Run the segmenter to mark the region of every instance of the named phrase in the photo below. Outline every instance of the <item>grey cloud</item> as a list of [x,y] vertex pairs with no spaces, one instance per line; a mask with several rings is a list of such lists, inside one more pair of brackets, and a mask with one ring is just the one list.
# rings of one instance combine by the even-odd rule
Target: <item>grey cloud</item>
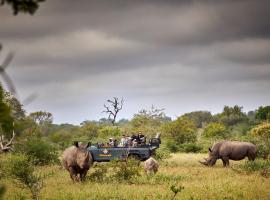
[[141,108],[150,106],[154,104],[166,108],[169,115],[178,115],[182,113],[199,109],[217,111],[221,110],[223,105],[233,103],[246,106],[249,110],[257,107],[256,106],[269,103],[270,71],[270,32],[269,11],[270,2],[265,0],[257,1],[161,1],[147,0],[143,1],[125,0],[110,1],[100,0],[91,1],[47,0],[34,17],[23,15],[14,17],[8,8],[0,6],[0,38],[6,50],[16,50],[16,55],[11,66],[7,69],[22,96],[35,92],[39,92],[39,99],[31,105],[27,106],[28,111],[44,109],[54,113],[57,122],[72,121],[78,123],[88,118],[95,119],[102,116],[101,112],[104,99],[114,96],[123,96],[126,100],[126,109],[121,116],[130,117]]

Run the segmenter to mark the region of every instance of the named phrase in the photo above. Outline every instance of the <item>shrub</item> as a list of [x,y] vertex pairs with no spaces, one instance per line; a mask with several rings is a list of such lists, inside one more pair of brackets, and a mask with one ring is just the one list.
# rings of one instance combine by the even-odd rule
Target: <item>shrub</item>
[[96,165],[93,167],[94,171],[94,172],[91,173],[87,178],[88,180],[98,182],[102,182],[106,180],[107,180],[107,174],[108,170],[107,166],[100,164],[101,165]]
[[110,163],[113,171],[113,173],[110,177],[111,180],[114,180],[118,182],[122,182],[126,181],[129,182],[133,178],[140,176],[141,166],[140,168],[139,161],[135,159],[129,159],[124,162],[122,161],[116,161],[118,160],[113,161]]
[[173,143],[180,144],[188,143],[191,142],[195,142],[196,140],[197,135],[196,134],[196,127],[194,123],[188,119],[184,117],[180,117],[176,120],[165,124],[162,129],[163,133],[173,140]]
[[32,162],[30,161],[26,155],[21,154],[19,155],[12,155],[5,164],[5,171],[7,174],[7,176],[18,182],[15,183],[19,184],[20,187],[29,189],[32,195],[32,199],[39,199],[39,195],[43,185],[41,176],[40,176],[35,173],[35,169]]
[[0,200],[5,199],[3,197],[6,189],[5,188],[4,186],[0,186]]
[[121,136],[121,132],[119,128],[114,126],[106,126],[102,127],[100,130],[99,128],[98,135],[99,135],[106,138],[107,137],[114,137]]
[[202,146],[196,145],[198,144],[190,143],[186,143],[188,144],[184,144],[180,145],[180,151],[188,153],[196,153],[202,150]]
[[179,144],[177,144],[177,142],[171,139],[169,140],[167,140],[166,145],[169,150],[169,151],[174,153],[178,151],[179,151]]
[[251,130],[251,135],[260,137],[265,143],[270,151],[270,123],[263,123],[256,126],[256,127]]
[[156,150],[155,151],[154,158],[157,160],[161,160],[159,161],[170,158],[171,156],[170,151],[166,148],[160,148]]
[[258,158],[262,158],[266,159],[270,152],[269,153],[269,148],[264,144],[259,144],[255,145],[257,146],[257,156]]
[[33,164],[38,165],[44,165],[52,163],[56,163],[54,162],[58,161],[58,155],[56,149],[49,143],[40,139],[36,138],[32,138],[23,144],[19,150],[23,153],[25,153],[33,162]]
[[226,130],[227,132],[225,125],[221,123],[211,122],[213,123],[209,123],[205,128],[203,132],[203,135],[207,138],[215,138],[213,137],[220,138],[225,138],[226,136]]
[[269,161],[261,160],[258,160],[254,161],[247,161],[243,164],[239,165],[239,168],[244,171],[249,172],[259,171],[270,167],[270,163]]

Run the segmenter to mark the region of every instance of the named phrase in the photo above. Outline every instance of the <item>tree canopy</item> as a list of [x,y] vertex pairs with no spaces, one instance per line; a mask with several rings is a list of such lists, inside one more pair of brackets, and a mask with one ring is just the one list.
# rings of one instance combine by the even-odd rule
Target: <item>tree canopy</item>
[[12,8],[14,16],[15,15],[17,15],[19,13],[27,13],[32,15],[36,12],[39,7],[39,5],[40,3],[46,1],[44,0],[0,0],[0,5],[2,6],[6,4],[8,5]]

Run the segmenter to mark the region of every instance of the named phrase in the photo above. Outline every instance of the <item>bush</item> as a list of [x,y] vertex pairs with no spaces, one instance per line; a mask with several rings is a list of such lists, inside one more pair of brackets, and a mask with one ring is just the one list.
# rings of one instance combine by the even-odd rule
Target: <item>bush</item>
[[169,149],[165,148],[160,148],[156,150],[155,151],[154,158],[157,160],[161,161],[162,160],[167,159],[171,157]]
[[177,144],[177,142],[173,140],[167,140],[166,145],[170,152],[174,153],[178,151],[179,151],[179,144]]
[[5,199],[3,197],[6,189],[5,188],[4,186],[0,186],[0,200]]
[[96,182],[102,182],[107,180],[107,174],[108,170],[107,166],[101,164],[99,165],[95,165],[93,168],[94,172],[93,172],[87,177],[87,181],[88,180]]
[[32,138],[23,144],[19,149],[21,152],[26,154],[32,160],[33,164],[38,165],[44,165],[54,163],[58,161],[58,155],[56,149],[49,143],[40,139],[36,138]]
[[[196,129],[196,127],[194,123],[188,119],[184,117],[179,117],[177,120],[167,123],[162,127],[162,132],[170,138],[171,140],[169,144],[170,145],[175,145],[172,143],[181,144],[192,142],[195,142],[197,138]],[[171,146],[171,147],[175,148],[172,146]]]
[[270,154],[269,150],[267,146],[263,144],[259,144],[255,145],[257,146],[257,157],[260,158],[266,159],[269,154]]
[[203,132],[203,135],[207,138],[226,138],[226,132],[227,134],[226,126],[224,124],[220,123],[212,122],[213,123],[209,123],[205,128]]
[[196,153],[202,150],[203,147],[193,143],[186,143],[188,144],[184,144],[180,145],[180,146],[179,150],[183,152],[189,153],[193,152],[191,153]]
[[121,132],[119,128],[114,126],[106,126],[102,127],[100,130],[99,128],[98,135],[100,135],[102,137],[106,138],[106,137],[110,138],[108,137],[116,137],[121,136]]
[[25,155],[22,154],[18,155],[13,155],[6,161],[4,169],[8,177],[13,178],[11,179],[16,180],[20,187],[29,189],[32,195],[32,199],[39,199],[39,194],[43,186],[41,176],[40,176],[35,173],[35,169],[32,162],[28,160],[30,159]]
[[140,176],[141,166],[140,168],[139,161],[135,159],[128,159],[128,160],[124,162],[122,161],[116,161],[118,160],[113,161],[110,163],[113,171],[113,173],[110,177],[111,180],[114,180],[118,182],[122,182],[126,181],[129,182],[133,178]]
[[262,170],[270,167],[270,163],[269,161],[261,160],[257,160],[253,161],[247,161],[243,164],[239,165],[239,167],[238,168],[244,171],[249,172],[253,172]]

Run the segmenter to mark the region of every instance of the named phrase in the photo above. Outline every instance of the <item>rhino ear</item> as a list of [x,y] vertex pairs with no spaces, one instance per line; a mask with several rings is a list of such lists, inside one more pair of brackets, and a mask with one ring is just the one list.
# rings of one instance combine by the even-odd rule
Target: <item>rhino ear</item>
[[74,141],[73,145],[77,147],[78,149],[79,145],[78,141]]
[[208,152],[212,152],[211,148],[207,149],[210,151]]

